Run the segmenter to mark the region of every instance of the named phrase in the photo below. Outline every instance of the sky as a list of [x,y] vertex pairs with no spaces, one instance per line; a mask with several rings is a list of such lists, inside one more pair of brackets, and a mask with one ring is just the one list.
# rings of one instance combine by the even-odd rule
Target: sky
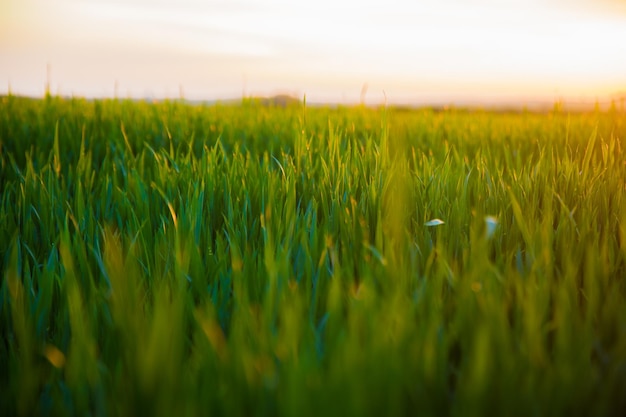
[[411,0],[298,0],[0,0],[0,92],[42,97],[48,83],[53,94],[93,97],[180,98],[207,100],[285,93],[319,102],[354,103],[363,99],[367,104],[394,103],[448,103],[514,101],[525,102],[565,100],[582,101],[606,100],[626,92],[626,0]]

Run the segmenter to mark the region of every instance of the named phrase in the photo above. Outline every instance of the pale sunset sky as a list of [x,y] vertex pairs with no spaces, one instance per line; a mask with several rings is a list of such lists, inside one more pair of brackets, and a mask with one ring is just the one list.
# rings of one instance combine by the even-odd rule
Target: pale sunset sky
[[48,77],[52,94],[92,97],[178,98],[181,94],[191,100],[239,98],[243,95],[271,95],[285,92],[317,102],[358,103],[366,85],[365,102],[378,105],[386,99],[392,103],[455,103],[512,100],[523,102],[565,100],[603,100],[626,91],[626,0],[430,0],[359,0],[205,0],[0,0],[0,92],[42,97]]

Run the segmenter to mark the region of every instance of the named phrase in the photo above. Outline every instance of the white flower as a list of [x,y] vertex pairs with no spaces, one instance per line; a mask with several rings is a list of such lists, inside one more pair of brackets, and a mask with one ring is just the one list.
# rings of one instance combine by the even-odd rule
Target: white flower
[[445,224],[446,223],[442,220],[441,219],[435,218],[424,223],[425,226],[430,227],[434,227]]
[[494,216],[487,216],[484,218],[486,225],[486,235],[487,239],[491,238],[495,232],[497,228],[498,224],[498,219]]

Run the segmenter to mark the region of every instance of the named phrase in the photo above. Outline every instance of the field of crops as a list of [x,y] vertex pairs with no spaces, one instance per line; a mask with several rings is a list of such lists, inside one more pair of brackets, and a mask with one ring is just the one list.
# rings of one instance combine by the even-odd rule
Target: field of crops
[[39,100],[0,96],[0,407],[2,415],[183,416],[367,416],[421,415],[426,416],[611,416],[626,415],[626,115],[618,109],[569,115],[558,108],[546,114],[419,110],[311,107],[298,102],[281,109],[250,100],[234,105],[194,106],[175,101],[152,103],[117,100],[94,101],[49,97]]

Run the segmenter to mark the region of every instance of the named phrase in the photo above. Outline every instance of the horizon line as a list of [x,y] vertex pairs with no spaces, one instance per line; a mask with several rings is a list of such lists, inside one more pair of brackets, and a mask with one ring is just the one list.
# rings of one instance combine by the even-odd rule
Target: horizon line
[[523,111],[544,112],[556,109],[573,112],[583,112],[596,109],[602,111],[606,111],[615,108],[621,112],[625,112],[626,92],[620,92],[608,95],[603,99],[597,99],[585,98],[576,100],[561,97],[554,100],[538,98],[531,100],[524,100],[519,98],[483,99],[478,98],[457,100],[447,100],[443,99],[435,100],[429,99],[375,103],[356,100],[341,102],[334,100],[309,100],[306,93],[300,97],[295,95],[282,93],[266,95],[258,94],[200,99],[177,96],[160,97],[148,96],[112,96],[108,95],[96,96],[73,94],[54,94],[46,91],[43,95],[17,94],[10,91],[0,93],[0,98],[13,97],[37,100],[43,100],[49,97],[65,99],[82,99],[88,101],[103,101],[112,100],[156,103],[169,102],[181,102],[191,105],[215,105],[219,104],[232,105],[243,103],[247,100],[258,101],[263,105],[281,107],[298,103],[305,103],[313,107],[360,107],[374,108],[385,107],[403,109],[422,109],[445,110],[451,109],[464,110],[511,111]]

